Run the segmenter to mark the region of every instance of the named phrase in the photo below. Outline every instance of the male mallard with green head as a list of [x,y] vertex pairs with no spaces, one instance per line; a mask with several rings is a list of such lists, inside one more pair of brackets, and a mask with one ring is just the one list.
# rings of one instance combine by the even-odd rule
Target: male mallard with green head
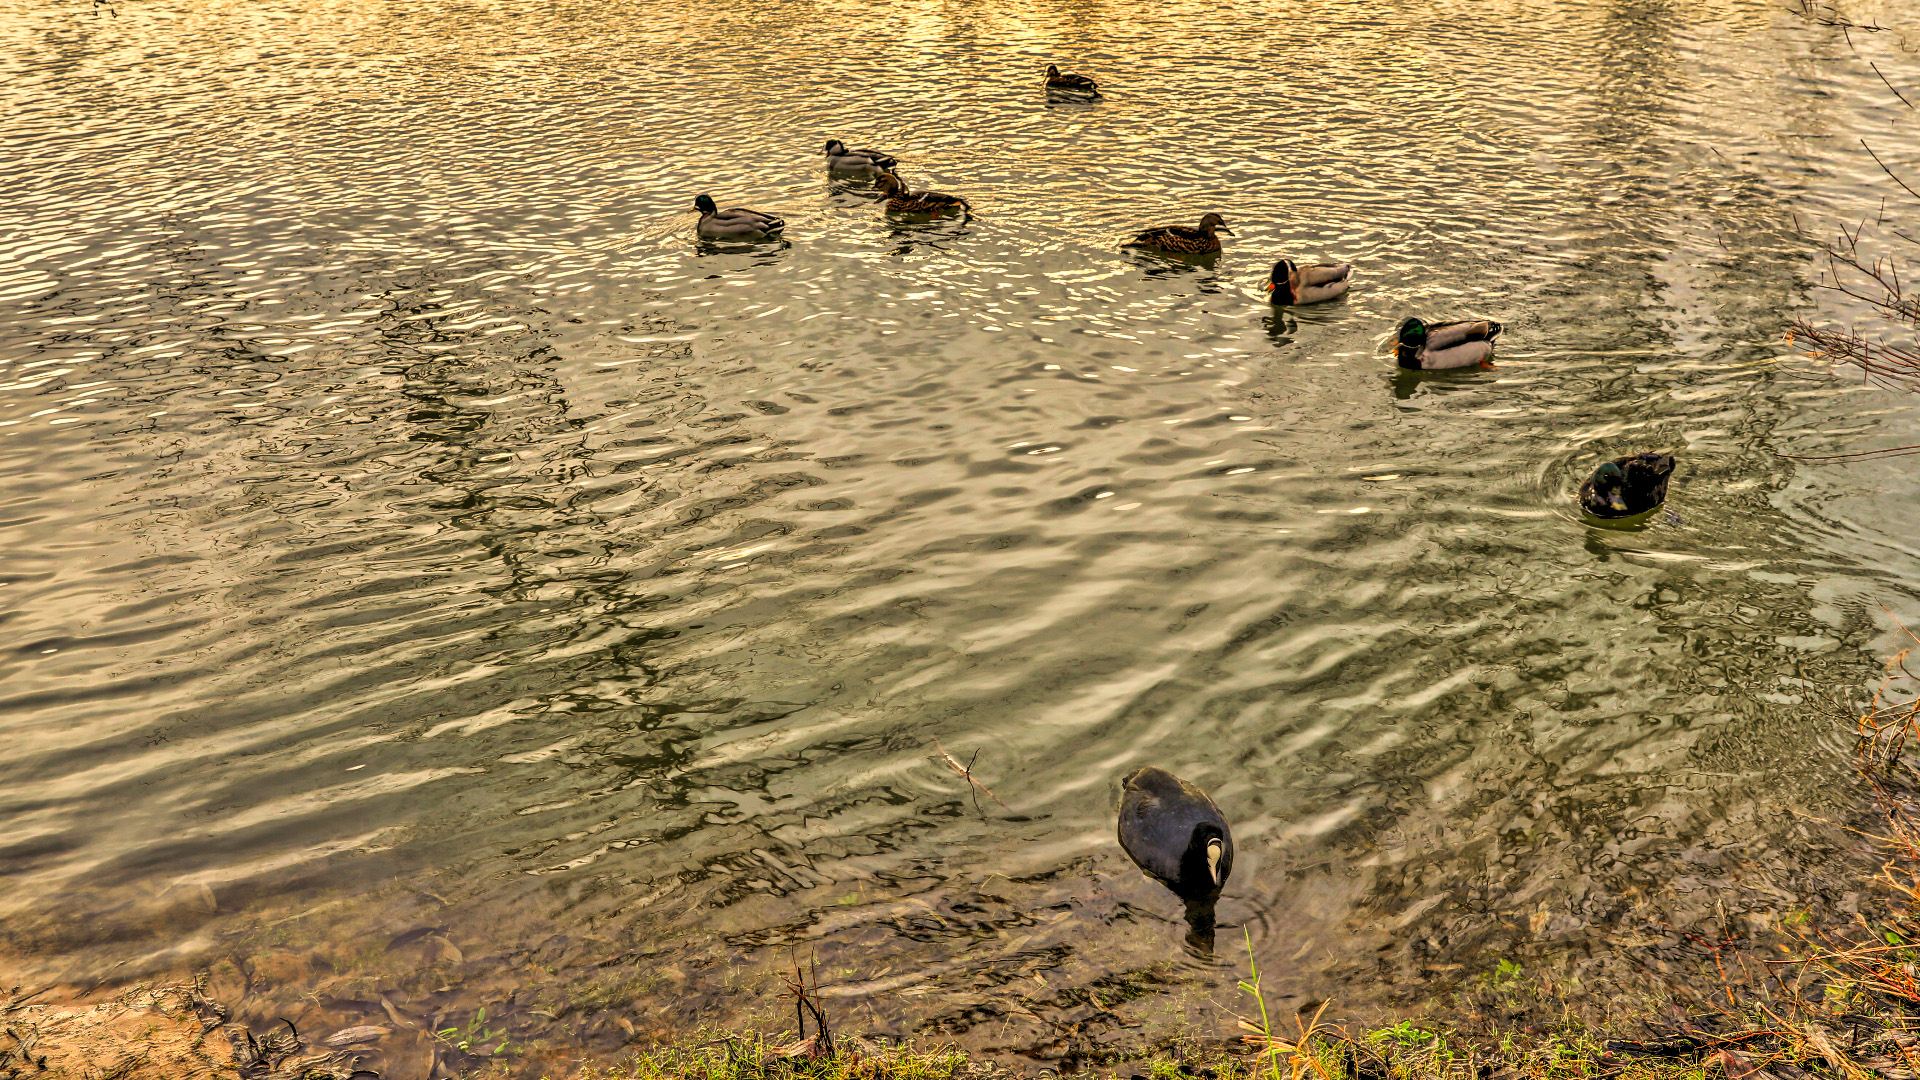
[[895,174],[889,172],[879,175],[877,185],[884,198],[887,211],[897,213],[918,213],[939,214],[950,211],[969,212],[970,206],[965,199],[944,193],[929,191],[911,192]]
[[1223,248],[1216,234],[1220,232],[1233,233],[1218,213],[1208,213],[1201,218],[1198,227],[1166,226],[1145,230],[1123,246],[1145,247],[1178,254],[1207,254],[1220,252]]
[[1306,305],[1328,301],[1344,294],[1349,288],[1350,263],[1320,264],[1301,266],[1288,259],[1281,259],[1273,265],[1267,289],[1271,292],[1271,302],[1277,305]]
[[1048,92],[1099,98],[1103,96],[1094,80],[1084,75],[1071,73],[1062,74],[1056,65],[1048,64],[1045,76],[1045,86]]
[[702,194],[696,197],[695,206],[701,215],[696,229],[699,236],[710,239],[756,239],[770,237],[784,230],[785,220],[775,216],[743,208],[719,210],[710,195]]
[[892,169],[898,163],[893,156],[866,149],[848,149],[842,140],[835,139],[827,141],[824,152],[829,171],[841,173],[870,175]]
[[1579,499],[1583,509],[1594,517],[1614,519],[1638,516],[1656,508],[1665,500],[1668,482],[1675,465],[1674,455],[1654,451],[1620,457],[1603,463],[1580,488]]
[[1444,370],[1478,366],[1492,368],[1493,342],[1503,328],[1501,324],[1492,320],[1464,321],[1428,324],[1417,318],[1408,318],[1399,326],[1397,334],[1396,359],[1399,367],[1418,370]]

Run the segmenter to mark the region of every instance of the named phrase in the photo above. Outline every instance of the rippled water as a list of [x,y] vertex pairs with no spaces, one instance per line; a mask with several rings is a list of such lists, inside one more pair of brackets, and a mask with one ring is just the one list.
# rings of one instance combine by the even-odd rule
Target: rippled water
[[[1787,319],[1815,306],[1816,240],[1889,194],[1859,135],[1894,163],[1920,162],[1916,127],[1842,35],[1764,3],[1215,3],[277,4],[98,2],[0,11],[6,170],[0,202],[0,790],[6,962],[26,979],[84,986],[223,962],[279,1007],[501,1013],[559,1020],[596,1048],[775,1005],[768,968],[811,954],[849,1023],[1052,1057],[1102,1043],[1213,1029],[1244,926],[1281,991],[1361,1003],[1420,999],[1509,957],[1590,956],[1639,926],[1789,883],[1825,855],[1790,811],[1818,806],[1841,749],[1806,685],[1855,685],[1920,581],[1897,463],[1812,468],[1781,459],[1916,427],[1901,395],[1802,371],[1782,339]],[[1111,837],[1118,775],[1149,762],[1201,783],[1234,819],[1239,850],[1216,961],[1182,952],[1178,903],[1128,865]],[[1570,494],[1598,459],[1658,447],[1681,455],[1669,513],[1637,533],[1581,525]],[[898,153],[908,182],[969,197],[968,222],[888,223],[863,186],[829,184],[817,149],[829,136]],[[1382,335],[1406,314],[1505,321],[1497,371],[1396,377]],[[1170,265],[1117,249],[1131,231],[1211,212],[1236,230],[1213,265]],[[1349,299],[1277,313],[1259,289],[1280,254],[1354,261]],[[785,215],[785,242],[716,251],[693,238],[696,193]],[[1105,102],[1048,103],[1037,78],[1048,61],[1102,80]],[[1896,86],[1920,85],[1897,34],[1853,34]]]

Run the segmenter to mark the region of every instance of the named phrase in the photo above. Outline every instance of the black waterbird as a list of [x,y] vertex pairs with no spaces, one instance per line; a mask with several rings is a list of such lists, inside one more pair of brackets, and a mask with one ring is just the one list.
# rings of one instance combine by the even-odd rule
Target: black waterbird
[[1190,927],[1189,942],[1199,953],[1212,953],[1215,902],[1232,871],[1234,850],[1230,826],[1210,797],[1197,787],[1158,767],[1143,767],[1125,776],[1118,830],[1122,848],[1139,867],[1186,902],[1186,917]]

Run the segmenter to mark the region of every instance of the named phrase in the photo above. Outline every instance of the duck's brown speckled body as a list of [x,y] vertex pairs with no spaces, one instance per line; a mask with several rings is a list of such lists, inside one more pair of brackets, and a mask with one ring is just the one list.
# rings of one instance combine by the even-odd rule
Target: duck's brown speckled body
[[1175,226],[1164,226],[1143,231],[1125,245],[1150,248],[1178,254],[1207,254],[1220,252],[1222,247],[1217,234],[1221,232],[1231,233],[1221,216],[1215,213],[1208,213],[1202,217],[1197,227]]
[[945,193],[929,191],[911,192],[895,174],[885,173],[878,178],[877,185],[884,197],[886,209],[890,212],[939,214],[949,212],[967,213],[971,205],[963,198]]

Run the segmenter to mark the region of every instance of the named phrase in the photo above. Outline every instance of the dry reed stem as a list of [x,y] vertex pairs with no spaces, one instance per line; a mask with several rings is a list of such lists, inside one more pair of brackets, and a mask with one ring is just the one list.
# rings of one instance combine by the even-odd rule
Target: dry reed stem
[[[968,781],[971,786],[979,792],[984,792],[1007,812],[1012,813],[1011,809],[983,784],[971,775],[973,760],[963,767],[944,747],[936,737],[933,741],[948,765],[959,775]],[[976,810],[979,810],[976,793],[974,799]],[[978,753],[977,749],[973,758],[977,758]]]

